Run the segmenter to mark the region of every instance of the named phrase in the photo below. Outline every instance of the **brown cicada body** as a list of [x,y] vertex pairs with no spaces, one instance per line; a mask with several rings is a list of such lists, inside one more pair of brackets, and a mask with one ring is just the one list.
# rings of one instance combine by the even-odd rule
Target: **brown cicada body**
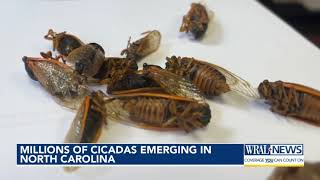
[[88,77],[91,77],[97,74],[105,60],[104,52],[102,48],[98,45],[94,43],[90,44],[87,44],[80,47],[76,49],[69,53],[70,54],[64,58],[69,62],[74,63],[75,67],[75,70],[79,73],[84,75]]
[[111,119],[117,121],[132,122],[140,127],[154,129],[182,129],[188,132],[196,128],[201,128],[206,126],[209,122],[211,118],[211,112],[208,104],[183,97],[170,95],[161,93],[145,92],[139,92],[135,93],[132,93],[116,95],[111,98],[107,98],[106,103],[106,107],[108,119]]
[[208,27],[209,19],[207,11],[205,7],[199,3],[192,3],[191,6],[191,8],[187,14],[183,18],[183,20],[182,24],[180,28],[180,32],[191,32],[194,38],[197,39],[203,36],[206,31]]
[[130,38],[128,42],[127,48],[122,51],[121,54],[121,55],[125,54],[127,59],[137,61],[150,54],[154,52],[159,48],[161,39],[161,35],[159,31],[155,30],[151,31],[148,31],[141,34],[146,36],[132,43],[130,42]]
[[39,82],[46,90],[48,92],[53,96],[57,98],[59,103],[65,106],[73,109],[77,109],[81,103],[85,96],[89,94],[89,91],[86,85],[85,78],[77,73],[70,67],[63,63],[53,59],[39,58],[23,57],[23,61],[25,65],[25,68],[30,78]]
[[171,58],[167,57],[166,68],[169,71],[175,74],[179,75],[192,82],[201,92],[203,94],[208,97],[218,96],[219,95],[232,90],[240,93],[246,96],[253,97],[259,97],[257,91],[246,81],[227,70],[219,66],[202,61],[194,59],[194,58],[172,56]]
[[53,51],[57,50],[60,54],[63,60],[75,65],[75,70],[79,73],[84,75],[88,77],[91,77],[97,74],[100,68],[105,60],[105,52],[103,48],[99,44],[95,43],[91,43],[85,44],[80,39],[73,35],[69,34],[65,32],[59,33],[55,33],[51,28],[48,33],[44,38],[53,41]]
[[[129,74],[121,79],[113,83],[108,86],[108,93],[113,94],[118,93],[125,93],[136,92],[136,88],[141,88],[140,91],[144,90],[149,91],[157,92],[161,92],[173,95],[190,98],[194,99],[198,101],[204,101],[204,98],[200,94],[198,88],[189,81],[178,75],[170,72],[158,66],[154,65],[147,65],[145,62],[143,70],[141,70],[132,74]],[[112,92],[116,90],[118,92]]]
[[138,66],[136,62],[125,58],[111,57],[107,57],[99,69],[97,74],[92,77],[99,80],[101,84],[109,84],[115,82],[116,82],[121,79],[122,79],[122,77],[128,74],[134,73],[138,68]]
[[320,91],[301,85],[297,84],[279,81],[274,82],[270,82],[266,80],[260,84],[258,89],[261,96],[265,99],[267,103],[271,105],[271,111],[275,112],[282,115],[287,116],[295,117],[306,121],[313,124],[320,126]]
[[85,44],[77,37],[73,35],[69,34],[68,34],[65,32],[57,33],[55,32],[51,29],[49,29],[48,33],[44,37],[45,39],[50,40],[53,42],[53,51],[57,50],[61,55],[66,56],[75,49]]

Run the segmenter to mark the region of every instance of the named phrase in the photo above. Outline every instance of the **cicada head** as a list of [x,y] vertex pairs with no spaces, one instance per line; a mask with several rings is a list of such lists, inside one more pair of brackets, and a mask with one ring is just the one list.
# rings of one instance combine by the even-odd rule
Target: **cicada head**
[[169,70],[169,71],[174,73],[181,68],[180,66],[180,62],[181,62],[178,57],[174,56],[170,57],[166,57],[166,61],[168,62],[165,63],[166,67],[165,69]]
[[200,123],[204,126],[205,126],[210,122],[211,116],[211,111],[209,105],[206,103],[202,103],[198,108],[198,110],[200,113],[201,114],[199,118]]
[[268,99],[272,97],[273,88],[271,82],[267,81],[269,80],[264,80],[261,84],[260,82],[258,89],[259,93],[263,98]]
[[73,35],[69,34],[68,34],[65,32],[57,33],[55,32],[51,29],[49,29],[48,33],[44,37],[45,39],[54,41],[53,42],[53,48],[54,52],[56,49],[60,54],[64,56],[68,56],[70,52],[71,52],[75,49],[83,45],[84,43],[77,37]]

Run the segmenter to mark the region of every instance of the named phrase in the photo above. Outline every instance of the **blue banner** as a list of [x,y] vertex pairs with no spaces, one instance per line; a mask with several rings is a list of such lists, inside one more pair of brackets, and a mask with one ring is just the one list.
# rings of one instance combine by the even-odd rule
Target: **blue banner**
[[17,144],[17,165],[243,165],[244,161],[244,153],[243,144]]

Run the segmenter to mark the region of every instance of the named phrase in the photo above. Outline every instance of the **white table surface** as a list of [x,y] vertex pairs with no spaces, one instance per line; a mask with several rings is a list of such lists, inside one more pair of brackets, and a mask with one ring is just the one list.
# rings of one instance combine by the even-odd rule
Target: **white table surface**
[[[51,42],[42,39],[49,28],[59,31],[66,31],[78,35],[84,42],[96,42],[102,45],[109,56],[117,56],[126,45],[129,35],[136,39],[140,33],[148,30],[157,29],[162,33],[162,41],[160,49],[142,61],[164,66],[166,56],[176,55],[196,57],[225,67],[257,86],[263,79],[292,81],[320,89],[320,52],[317,48],[259,4],[252,0],[206,0],[205,5],[215,12],[215,19],[210,24],[205,38],[199,42],[191,40],[178,32],[182,18],[189,8],[191,1],[173,1],[169,0],[153,1],[146,0],[134,1],[102,1],[54,0],[35,1],[9,1],[1,2],[0,11],[1,82],[0,135],[2,143],[0,153],[1,179],[100,179],[170,179],[174,178],[183,179],[213,178],[220,179],[264,179],[271,173],[272,168],[217,167],[209,166],[162,167],[156,166],[144,167],[103,167],[83,168],[72,174],[68,174],[58,167],[16,167],[16,143],[61,143],[74,116],[73,112],[59,106],[39,85],[27,76],[21,59],[24,55],[37,56],[40,51],[51,50]],[[187,134],[183,132],[157,132],[139,129],[112,122],[107,126],[100,143],[305,143],[305,159],[311,161],[320,160],[319,128],[271,113],[263,102],[252,102],[230,93],[209,101],[212,111],[212,121],[207,128]]]

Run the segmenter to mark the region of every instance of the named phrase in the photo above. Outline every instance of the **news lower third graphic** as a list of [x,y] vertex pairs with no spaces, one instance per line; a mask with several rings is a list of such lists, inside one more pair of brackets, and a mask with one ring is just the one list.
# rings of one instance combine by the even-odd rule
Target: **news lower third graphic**
[[113,165],[215,165],[264,166],[274,166],[291,167],[304,166],[304,151],[303,144],[17,144],[17,165],[22,166],[35,165],[80,166]]

